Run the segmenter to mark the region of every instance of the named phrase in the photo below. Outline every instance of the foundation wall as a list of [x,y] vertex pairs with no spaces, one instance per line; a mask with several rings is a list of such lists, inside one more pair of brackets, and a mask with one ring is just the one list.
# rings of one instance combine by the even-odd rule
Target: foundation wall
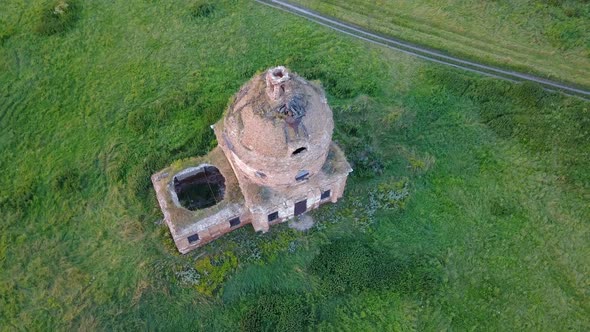
[[[251,222],[251,217],[249,213],[243,209],[239,209],[239,212],[232,209],[227,209],[205,219],[201,220],[190,227],[181,231],[180,233],[173,232],[173,239],[179,251],[184,254],[194,249],[202,246],[218,238],[227,233],[235,230]],[[240,222],[239,224],[231,227],[230,220],[239,218]],[[196,235],[199,236],[197,240],[190,241],[189,238]],[[169,226],[171,225],[167,222]]]
[[[319,208],[323,204],[329,202],[336,203],[338,199],[342,197],[346,182],[346,177],[342,177],[333,182],[317,188],[312,188],[305,194],[299,195],[285,200],[283,204],[266,207],[257,207],[257,212],[251,214],[253,228],[257,231],[267,232],[272,225],[281,223],[295,217],[295,204],[305,199],[307,204],[306,212]],[[322,193],[328,190],[330,191],[330,196],[323,199],[321,197]],[[278,213],[277,219],[269,220],[269,214]]]

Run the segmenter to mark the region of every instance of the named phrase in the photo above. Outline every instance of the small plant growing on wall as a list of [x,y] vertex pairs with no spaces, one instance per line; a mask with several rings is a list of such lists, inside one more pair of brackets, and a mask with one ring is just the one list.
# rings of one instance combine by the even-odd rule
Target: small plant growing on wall
[[35,29],[38,34],[45,35],[51,35],[63,33],[71,29],[74,25],[78,18],[79,7],[75,1],[69,0],[60,0],[58,1],[54,1],[47,4],[40,10],[39,16],[39,20]]

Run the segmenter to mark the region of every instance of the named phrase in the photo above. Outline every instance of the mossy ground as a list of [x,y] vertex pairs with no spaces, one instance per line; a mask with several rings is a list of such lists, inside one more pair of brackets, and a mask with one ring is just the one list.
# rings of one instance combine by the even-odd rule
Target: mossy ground
[[[590,328],[589,276],[590,118],[590,103],[546,93],[534,86],[510,84],[447,69],[351,39],[298,18],[248,1],[226,0],[199,12],[202,2],[98,1],[79,3],[79,18],[63,33],[42,36],[34,31],[39,19],[37,5],[9,0],[0,13],[0,212],[0,329],[61,330],[294,330],[310,329],[353,330],[586,330]],[[209,126],[218,120],[235,91],[256,72],[282,63],[306,78],[322,81],[334,110],[335,136],[355,168],[343,199],[337,205],[326,205],[312,215],[317,225],[305,234],[281,225],[261,236],[246,226],[186,256],[177,254],[164,224],[148,177],[174,161],[206,153],[216,145]]]

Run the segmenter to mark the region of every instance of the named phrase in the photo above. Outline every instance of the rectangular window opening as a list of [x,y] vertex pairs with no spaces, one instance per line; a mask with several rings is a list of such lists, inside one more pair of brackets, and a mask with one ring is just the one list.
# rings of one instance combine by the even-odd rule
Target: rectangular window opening
[[197,234],[195,234],[188,237],[188,239],[189,243],[193,243],[198,241],[199,239],[199,235]]
[[268,215],[268,221],[270,222],[275,220],[278,219],[278,211],[276,211]]
[[228,222],[230,223],[230,227],[234,227],[239,225],[240,224],[240,220],[239,217],[237,217],[232,219]]
[[329,190],[327,190],[321,193],[321,200],[323,200],[329,198],[331,194],[331,191]]

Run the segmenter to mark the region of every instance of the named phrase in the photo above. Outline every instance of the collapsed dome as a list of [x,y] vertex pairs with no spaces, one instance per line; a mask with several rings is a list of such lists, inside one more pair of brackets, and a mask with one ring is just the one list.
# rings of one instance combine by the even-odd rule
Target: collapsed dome
[[211,165],[202,165],[198,167],[189,168],[175,175],[173,179],[173,189],[178,201],[179,205],[189,210],[193,211],[210,207],[215,205],[223,200],[225,189],[225,179],[218,169]]
[[301,175],[303,171],[312,176],[319,172],[326,158],[331,141],[333,129],[332,112],[327,103],[324,92],[321,87],[304,79],[280,66],[254,77],[241,88],[228,110],[223,122],[222,138],[221,143],[231,152],[228,156],[242,173],[253,181],[262,185],[290,185],[301,182]]

